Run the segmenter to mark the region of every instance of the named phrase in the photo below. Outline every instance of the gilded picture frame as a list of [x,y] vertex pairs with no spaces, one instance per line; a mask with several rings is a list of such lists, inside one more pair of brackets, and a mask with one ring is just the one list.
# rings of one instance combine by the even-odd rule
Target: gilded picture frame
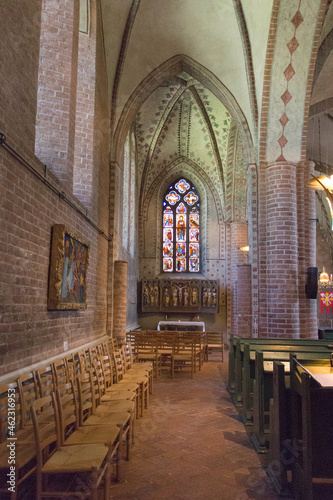
[[89,245],[84,241],[66,228],[65,225],[57,224],[52,227],[52,233],[50,263],[49,276],[48,299],[47,306],[48,310],[75,310],[86,309],[87,305],[87,274],[89,255]]

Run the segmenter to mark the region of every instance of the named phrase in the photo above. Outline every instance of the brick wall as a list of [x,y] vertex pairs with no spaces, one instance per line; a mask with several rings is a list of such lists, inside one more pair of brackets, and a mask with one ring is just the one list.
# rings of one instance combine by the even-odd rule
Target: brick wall
[[39,65],[38,78],[38,98],[36,132],[36,144],[35,151],[38,158],[52,170],[61,181],[69,185],[72,190],[73,183],[73,170],[75,122],[78,46],[79,0],[43,0],[42,6]]
[[[94,132],[94,150],[96,183],[93,195],[98,201],[95,212],[91,214],[72,194],[69,183],[62,184],[34,155],[35,120],[37,109],[37,93],[39,50],[39,23],[41,15],[41,2],[33,0],[27,2],[1,2],[1,17],[6,20],[1,37],[1,55],[3,59],[0,94],[1,131],[6,133],[8,143],[28,160],[32,167],[53,186],[63,192],[73,207],[45,184],[4,148],[0,148],[1,217],[0,234],[1,291],[0,308],[0,375],[62,353],[64,340],[68,341],[70,350],[104,335],[106,331],[108,242],[73,206],[85,213],[107,234],[108,228],[108,129],[102,131],[95,124],[105,122],[108,106],[105,67],[100,41],[97,50],[97,61],[99,78],[96,82]],[[87,281],[87,309],[80,311],[47,311],[47,298],[51,229],[54,224],[64,224],[71,231],[91,244]],[[13,46],[13,36],[16,42]]]

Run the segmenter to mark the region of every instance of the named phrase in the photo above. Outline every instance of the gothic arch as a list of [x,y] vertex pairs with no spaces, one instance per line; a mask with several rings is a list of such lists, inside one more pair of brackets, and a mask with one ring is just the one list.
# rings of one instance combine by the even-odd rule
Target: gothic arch
[[118,161],[121,157],[121,153],[127,133],[136,114],[139,110],[141,106],[151,93],[167,80],[174,77],[182,71],[186,72],[208,88],[223,104],[230,113],[239,129],[243,139],[245,152],[249,162],[254,162],[253,142],[247,121],[235,98],[217,77],[206,68],[194,60],[187,56],[182,54],[173,57],[166,61],[150,73],[141,83],[132,94],[128,100],[122,112],[114,135],[112,139],[112,161]]

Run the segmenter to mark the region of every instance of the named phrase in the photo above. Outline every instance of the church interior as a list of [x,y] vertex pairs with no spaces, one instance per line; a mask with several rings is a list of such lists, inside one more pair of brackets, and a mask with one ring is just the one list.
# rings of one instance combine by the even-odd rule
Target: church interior
[[[219,332],[225,360],[213,356],[236,405],[245,404],[244,393],[237,395],[237,368],[235,381],[226,366],[243,339],[289,342],[301,350],[314,345],[313,350],[329,364],[327,344],[333,340],[333,140],[333,0],[2,0],[0,4],[1,34],[0,140],[1,188],[1,282],[0,387],[7,402],[11,383],[22,399],[22,377],[71,354],[82,352],[111,344],[125,352],[126,341],[135,341],[135,332],[155,332],[155,339],[163,337],[160,330]],[[212,491],[210,499],[276,498],[272,492],[236,493],[231,490],[222,497]],[[159,358],[147,359],[145,377],[153,378],[150,360],[154,365],[155,385],[151,405],[158,390]],[[201,377],[201,360],[209,358],[207,350],[183,381],[188,385]],[[148,407],[148,391],[141,379],[135,405]],[[105,479],[105,498],[157,498],[152,491],[144,496],[111,496]],[[199,491],[188,496],[173,493],[162,498],[209,498]],[[301,487],[298,499],[315,499]],[[143,431],[145,419],[138,419],[138,429]],[[324,401],[333,412],[331,395]],[[35,427],[41,413],[35,412]],[[1,447],[7,438],[1,434]]]

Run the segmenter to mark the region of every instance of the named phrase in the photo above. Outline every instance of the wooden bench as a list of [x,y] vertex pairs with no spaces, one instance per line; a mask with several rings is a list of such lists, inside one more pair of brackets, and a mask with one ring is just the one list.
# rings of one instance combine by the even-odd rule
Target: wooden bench
[[[291,438],[294,460],[292,471],[292,477],[293,491],[296,497],[305,500],[314,500],[313,489],[314,481],[329,480],[332,485],[333,475],[333,427],[332,423],[333,407],[333,386],[328,387],[318,382],[313,373],[323,371],[322,367],[317,367],[311,363],[301,364],[296,358],[292,358],[290,380],[292,402],[291,409]],[[333,379],[333,371],[328,361],[324,370]]]
[[328,358],[332,350],[329,346],[323,345],[304,345],[301,343],[295,344],[283,345],[259,344],[251,347],[249,344],[244,344],[242,376],[242,388],[241,395],[238,396],[241,406],[241,413],[245,423],[249,423],[252,419],[251,408],[251,395],[253,392],[253,382],[255,379],[255,370],[256,352],[259,351],[263,352],[263,358],[268,362],[270,359],[271,365],[273,360],[289,361],[289,354],[293,352],[297,353],[302,359],[306,359],[309,357],[312,359],[324,357]]
[[324,359],[329,360],[331,353],[328,351],[319,351],[311,352],[303,347],[292,352],[260,351],[255,351],[255,377],[253,383],[253,410],[252,415],[253,421],[253,425],[251,438],[256,450],[260,452],[267,453],[270,446],[270,401],[273,396],[273,361],[280,361],[284,366],[284,374],[290,373],[290,355],[294,356],[303,362],[315,362]]
[[245,345],[249,345],[251,350],[261,349],[261,346],[265,346],[264,349],[268,346],[294,346],[292,345],[301,346],[311,346],[316,347],[330,346],[329,342],[325,340],[303,339],[263,339],[241,338],[237,338],[235,341],[235,346],[233,350],[235,354],[235,358],[233,362],[234,371],[229,373],[228,388],[232,388],[230,392],[234,400],[235,404],[241,405],[242,399],[242,380],[244,361],[244,355]]

